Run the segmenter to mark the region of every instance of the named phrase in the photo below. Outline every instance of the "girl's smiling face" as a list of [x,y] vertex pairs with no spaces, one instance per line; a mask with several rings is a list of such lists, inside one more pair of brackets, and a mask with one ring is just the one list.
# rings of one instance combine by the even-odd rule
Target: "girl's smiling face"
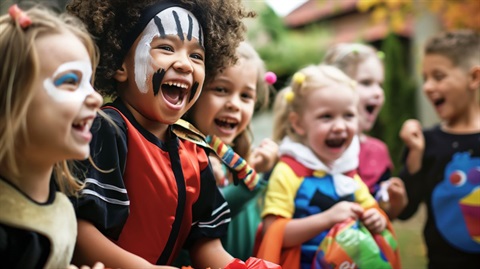
[[27,114],[28,130],[28,153],[23,154],[33,158],[37,158],[42,162],[56,162],[66,159],[86,159],[89,154],[89,143],[92,137],[90,127],[98,109],[102,103],[102,98],[92,87],[90,83],[92,72],[92,68],[88,52],[82,42],[73,34],[66,32],[58,34],[47,35],[39,38],[35,42],[38,52],[40,66],[38,75],[34,82],[34,95]]
[[357,82],[357,88],[359,96],[359,127],[361,132],[366,131],[370,131],[373,127],[380,111],[384,103],[384,92],[382,86],[384,79],[384,70],[381,61],[373,54],[358,65],[357,70],[358,70],[356,76],[352,78]]
[[314,90],[307,94],[305,105],[301,113],[291,112],[289,119],[296,133],[303,138],[301,142],[312,150],[323,163],[330,165],[336,160],[341,157],[350,144],[358,129],[357,109],[358,99],[355,92],[347,86],[343,85],[334,85],[323,88]]
[[205,77],[205,51],[203,46],[200,25],[193,15],[183,8],[173,7],[164,10],[157,14],[147,25],[140,36],[136,40],[126,57],[121,69],[117,71],[116,78],[120,83],[120,95],[125,103],[131,108],[134,115],[146,129],[156,134],[158,124],[162,125],[160,135],[166,130],[166,125],[173,124],[191,107],[200,94]]
[[245,130],[252,118],[254,111],[257,93],[258,68],[254,61],[244,59],[240,58],[236,65],[227,68],[215,78],[212,82],[205,86],[204,90],[190,112],[196,127],[205,134],[218,136],[223,141],[230,145],[238,135]]

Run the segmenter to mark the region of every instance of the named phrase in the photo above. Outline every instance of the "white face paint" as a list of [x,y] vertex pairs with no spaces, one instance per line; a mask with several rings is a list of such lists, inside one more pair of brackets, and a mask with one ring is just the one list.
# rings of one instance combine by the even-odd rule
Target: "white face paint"
[[[71,62],[67,62],[59,66],[51,78],[45,79],[43,84],[46,91],[52,98],[58,102],[62,102],[83,103],[88,95],[95,91],[94,90],[90,82],[92,74],[92,67],[90,61],[75,61]],[[71,90],[63,89],[58,86],[69,84],[75,85],[75,90]]]
[[[203,34],[201,26],[193,14],[189,11],[179,7],[171,7],[159,12],[156,16],[157,23],[154,17],[147,25],[140,36],[140,40],[136,48],[135,55],[135,81],[140,92],[145,93],[148,91],[147,82],[147,74],[151,74],[155,71],[152,66],[152,60],[150,54],[150,44],[155,37],[163,37],[167,35],[178,35],[180,32],[188,37],[183,36],[180,38],[196,38],[203,45]],[[181,31],[176,27],[179,25]]]

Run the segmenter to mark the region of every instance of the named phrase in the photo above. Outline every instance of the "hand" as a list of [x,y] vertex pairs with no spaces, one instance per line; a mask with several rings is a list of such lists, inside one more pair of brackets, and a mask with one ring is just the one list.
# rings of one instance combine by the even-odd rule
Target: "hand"
[[272,140],[268,138],[264,138],[261,142],[259,146],[253,150],[251,154],[249,159],[249,163],[257,173],[262,173],[271,170],[277,161],[278,157],[278,145]]
[[401,179],[396,177],[392,177],[385,183],[389,184],[388,189],[390,207],[387,213],[390,219],[394,219],[401,213],[408,203],[408,198],[404,184]]
[[349,218],[356,219],[363,214],[363,209],[359,204],[352,202],[343,201],[336,204],[326,211],[325,213],[327,213],[330,220],[330,228],[336,224],[342,222],[347,219]]
[[414,119],[409,119],[403,123],[402,127],[400,131],[400,137],[406,145],[410,150],[414,150],[423,151],[425,146],[425,142],[424,137],[422,131],[422,127],[419,121]]
[[371,209],[366,210],[361,217],[361,220],[370,232],[375,233],[379,233],[381,232],[385,229],[387,222],[386,218],[379,212],[377,208],[369,208]]
[[216,181],[216,185],[220,187],[223,187],[227,185],[225,181],[226,181],[226,177],[225,173],[223,169],[223,165],[222,163],[217,157],[213,156],[209,156],[209,160],[212,167],[213,173]]
[[76,266],[72,264],[68,266],[68,269],[103,269],[105,268],[104,264],[100,262],[96,262],[92,267],[86,266],[88,265],[83,265],[79,268]]

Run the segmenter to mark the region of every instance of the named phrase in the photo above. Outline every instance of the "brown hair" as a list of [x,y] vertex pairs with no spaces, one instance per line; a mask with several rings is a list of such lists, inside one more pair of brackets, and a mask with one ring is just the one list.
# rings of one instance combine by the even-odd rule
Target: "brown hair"
[[447,57],[454,65],[468,70],[475,65],[480,65],[480,34],[472,30],[461,29],[463,30],[458,30],[440,33],[430,38],[425,45],[424,54],[438,54]]
[[[113,97],[117,95],[116,90],[116,81],[113,77],[115,73],[121,66],[124,59],[123,44],[127,34],[133,29],[138,21],[143,10],[149,6],[163,0],[106,0],[102,1],[94,0],[72,0],[67,6],[67,10],[78,17],[86,24],[89,31],[94,36],[101,53],[100,61],[95,82],[95,88],[104,95]],[[176,0],[182,7],[192,12],[203,27],[205,55],[206,82],[231,62],[235,62],[235,49],[243,38],[246,29],[241,19],[247,17],[253,17],[253,13],[245,11],[240,0],[225,1],[221,0]]]

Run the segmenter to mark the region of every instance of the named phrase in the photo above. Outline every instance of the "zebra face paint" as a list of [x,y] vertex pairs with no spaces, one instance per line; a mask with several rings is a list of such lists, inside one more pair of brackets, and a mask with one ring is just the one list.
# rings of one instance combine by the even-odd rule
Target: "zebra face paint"
[[44,79],[43,85],[46,91],[52,98],[58,102],[68,102],[80,104],[84,102],[87,96],[94,92],[94,90],[90,82],[92,74],[92,67],[90,61],[76,61],[72,62],[67,62],[59,66],[51,78]]
[[160,12],[149,22],[140,36],[140,39],[135,51],[135,81],[140,92],[144,93],[148,92],[148,77],[160,68],[166,69],[167,67],[162,67],[153,61],[150,53],[152,40],[156,37],[163,38],[169,35],[175,35],[182,41],[190,41],[194,39],[203,47],[203,35],[201,26],[195,17],[192,13],[180,7],[170,7]]

